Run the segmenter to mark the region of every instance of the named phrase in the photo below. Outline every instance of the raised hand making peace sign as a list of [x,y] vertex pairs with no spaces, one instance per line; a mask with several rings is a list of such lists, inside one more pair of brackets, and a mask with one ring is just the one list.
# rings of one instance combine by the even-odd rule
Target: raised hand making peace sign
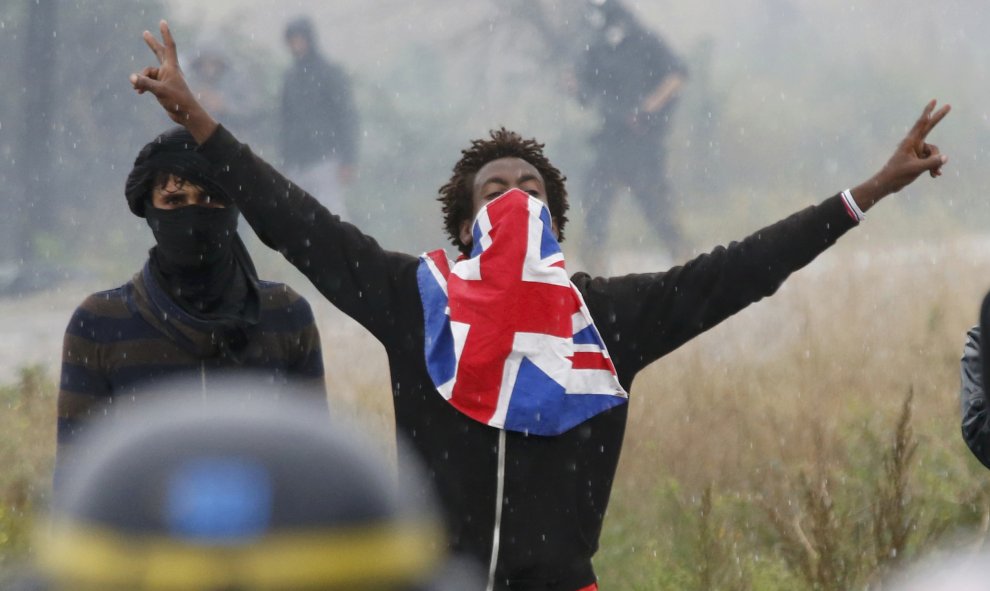
[[162,20],[160,24],[162,43],[149,31],[144,31],[143,38],[158,60],[159,65],[146,67],[139,73],[131,74],[130,81],[134,89],[140,94],[148,92],[153,94],[171,119],[177,123],[186,127],[198,143],[204,143],[217,127],[217,123],[200,104],[188,86],[178,62],[176,45],[166,21]]
[[921,115],[898,146],[893,154],[879,172],[867,181],[853,189],[851,193],[861,209],[865,211],[885,196],[899,191],[917,179],[923,172],[928,171],[933,178],[941,175],[941,168],[948,160],[947,156],[941,154],[937,146],[925,142],[927,135],[950,111],[950,105],[943,105],[938,111],[933,113],[937,101],[932,100],[925,107]]

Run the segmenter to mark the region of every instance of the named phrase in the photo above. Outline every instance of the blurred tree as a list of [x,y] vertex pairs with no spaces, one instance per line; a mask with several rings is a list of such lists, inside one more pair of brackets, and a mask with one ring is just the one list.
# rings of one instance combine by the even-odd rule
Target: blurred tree
[[18,256],[18,242],[17,232],[19,215],[18,211],[22,208],[21,200],[14,198],[20,191],[14,188],[14,171],[16,165],[14,123],[20,118],[15,115],[15,105],[19,104],[24,89],[13,69],[18,61],[21,51],[18,25],[25,20],[26,3],[0,3],[0,54],[8,58],[0,61],[0,72],[5,80],[11,81],[6,87],[8,91],[0,94],[0,187],[4,187],[0,194],[0,265],[0,290],[14,278]]
[[132,100],[126,77],[134,69],[133,55],[147,51],[136,32],[152,27],[164,12],[159,0],[137,0],[125,3],[103,1],[81,4],[55,0],[25,0],[0,4],[0,48],[5,56],[17,56],[0,62],[0,78],[13,81],[16,91],[0,96],[0,178],[7,193],[0,206],[0,217],[6,225],[0,229],[0,293],[22,292],[45,288],[66,275],[68,266],[77,267],[82,255],[106,250],[108,240],[120,239],[121,227],[127,225],[123,201],[107,197],[121,194],[122,179],[138,146],[170,124],[141,101]]
[[18,134],[20,138],[18,144],[20,165],[14,169],[20,194],[28,198],[19,200],[22,223],[13,228],[16,238],[15,253],[19,261],[34,261],[42,257],[37,244],[32,238],[39,233],[51,233],[54,229],[52,183],[51,173],[54,156],[52,145],[54,117],[58,107],[55,87],[56,47],[54,40],[57,30],[58,0],[44,2],[27,1],[27,19],[20,73],[23,86],[22,124]]

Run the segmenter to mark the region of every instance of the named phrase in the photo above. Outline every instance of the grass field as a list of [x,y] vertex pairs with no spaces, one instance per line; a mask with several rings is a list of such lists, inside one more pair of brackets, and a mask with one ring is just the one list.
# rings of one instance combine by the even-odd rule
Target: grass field
[[[626,442],[596,562],[603,590],[880,589],[887,574],[926,554],[981,547],[990,521],[990,475],[961,443],[958,422],[958,361],[964,337],[988,283],[978,241],[937,248],[919,244],[893,250],[871,247],[872,257],[857,255],[869,245],[859,236],[792,278],[772,300],[758,303],[648,368],[635,380]],[[23,559],[28,550],[28,516],[47,496],[54,436],[54,367],[24,370],[20,382],[0,388],[0,566]],[[332,400],[340,411],[350,410],[375,429],[390,431],[392,422],[384,356],[379,345],[321,303],[316,306],[325,342],[349,342],[347,347],[327,348]]]

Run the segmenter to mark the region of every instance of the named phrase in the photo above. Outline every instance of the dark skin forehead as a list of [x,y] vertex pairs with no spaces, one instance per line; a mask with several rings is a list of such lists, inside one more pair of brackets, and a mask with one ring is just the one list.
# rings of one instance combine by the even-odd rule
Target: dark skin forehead
[[[513,157],[506,157],[490,161],[482,166],[475,175],[472,190],[472,218],[462,220],[460,226],[460,242],[466,245],[471,243],[471,222],[485,204],[510,189],[520,189],[549,205],[544,179],[537,168],[524,159]],[[557,236],[557,224],[553,220],[553,232]]]
[[476,203],[487,195],[489,191],[494,191],[500,188],[504,190],[526,184],[535,184],[541,191],[541,198],[546,201],[544,179],[536,167],[525,160],[513,157],[507,157],[490,161],[480,168],[475,175],[472,190],[472,197]]

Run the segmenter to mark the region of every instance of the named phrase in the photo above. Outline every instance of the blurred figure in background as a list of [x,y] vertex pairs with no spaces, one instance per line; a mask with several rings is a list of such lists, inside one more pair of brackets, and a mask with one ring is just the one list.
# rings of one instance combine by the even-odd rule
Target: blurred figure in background
[[260,107],[257,88],[249,84],[243,73],[237,70],[231,57],[224,48],[212,39],[216,36],[211,34],[209,39],[201,42],[190,62],[189,78],[196,81],[199,100],[213,111],[222,112],[232,128],[240,130],[246,136],[252,137]]
[[66,475],[65,487],[55,498],[49,520],[38,530],[38,574],[49,587],[33,586],[25,589],[125,591],[295,591],[461,591],[480,588],[470,564],[450,560],[444,555],[443,529],[429,486],[416,462],[401,450],[398,480],[370,443],[353,425],[333,424],[303,402],[272,401],[272,386],[238,381],[221,384],[213,398],[204,402],[196,394],[198,383],[170,385],[155,402],[130,408],[125,421],[101,425],[79,443],[79,460]]
[[592,139],[594,157],[582,195],[585,218],[585,234],[580,252],[583,261],[592,272],[605,273],[608,233],[611,211],[620,191],[628,188],[660,242],[674,255],[679,255],[682,247],[682,233],[676,218],[667,177],[665,140],[670,130],[670,118],[686,76],[686,67],[657,35],[643,26],[631,11],[617,0],[589,0],[588,17],[594,36],[577,69],[577,89],[581,103],[596,107],[600,118],[600,127]]
[[189,373],[196,376],[204,397],[217,376],[240,371],[258,372],[266,383],[297,385],[300,395],[327,406],[320,338],[309,303],[286,285],[259,280],[252,261],[236,230],[239,212],[212,177],[212,167],[197,150],[197,144],[184,128],[175,127],[141,148],[124,188],[128,206],[135,215],[146,218],[156,241],[142,270],[123,286],[89,296],[75,311],[65,331],[58,403],[56,487],[65,462],[66,450],[91,419],[114,411],[160,381]]
[[306,17],[300,17],[286,25],[285,40],[294,61],[284,80],[281,105],[281,153],[287,170],[295,182],[319,199],[322,204],[344,219],[348,218],[342,191],[354,178],[358,149],[358,136],[359,121],[349,77],[341,66],[326,59],[320,54],[312,21]]

